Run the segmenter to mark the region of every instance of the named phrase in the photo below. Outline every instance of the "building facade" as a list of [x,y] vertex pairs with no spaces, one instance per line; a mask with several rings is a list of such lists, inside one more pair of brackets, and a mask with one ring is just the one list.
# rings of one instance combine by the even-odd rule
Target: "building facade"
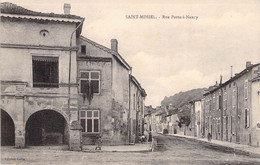
[[[130,111],[134,111],[130,106],[130,95],[132,80],[131,75],[131,68],[117,51],[117,40],[111,40],[111,49],[96,43],[80,35],[83,26],[84,18],[70,14],[70,5],[64,4],[64,14],[43,13],[31,11],[11,3],[1,3],[1,55],[0,59],[1,79],[1,137],[2,145],[14,145],[17,147],[23,147],[29,145],[68,144],[72,146],[77,143],[90,144],[94,144],[100,136],[104,144],[124,144],[129,143],[129,132],[131,118]],[[142,120],[144,101],[146,94],[144,90],[140,85],[137,90],[140,115],[137,120]]]
[[145,109],[144,100],[146,96],[146,92],[145,91],[137,80],[134,76],[130,75],[130,104],[129,131],[128,136],[129,134],[130,143],[135,143],[139,142],[139,135],[143,135],[144,134],[145,126],[144,128],[145,122]]
[[202,113],[202,103],[201,99],[196,99],[198,100],[194,100],[191,102],[193,110],[191,110],[191,120],[192,128],[194,131],[194,136],[197,137],[202,137],[203,132],[202,129],[202,118],[203,120]]
[[258,88],[257,84],[260,68],[260,64],[253,65],[248,61],[245,69],[224,83],[217,86],[205,93],[204,108],[205,121],[204,122],[205,126],[205,130],[206,136],[209,132],[214,139],[232,142],[257,146],[259,142],[260,137],[257,128],[257,124],[258,118],[253,117],[253,115],[258,113],[259,111],[257,104],[257,92]]

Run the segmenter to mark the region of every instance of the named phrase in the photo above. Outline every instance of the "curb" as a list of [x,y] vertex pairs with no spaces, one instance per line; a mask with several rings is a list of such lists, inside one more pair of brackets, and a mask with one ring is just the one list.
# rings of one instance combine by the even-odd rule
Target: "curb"
[[116,150],[110,149],[112,150],[107,149],[103,149],[103,151],[101,147],[101,150],[89,149],[86,148],[82,150],[82,152],[93,153],[99,153],[106,152],[104,153],[113,152],[124,152],[122,153],[129,152],[141,152],[139,153],[148,152],[152,152],[152,146],[151,144],[148,148],[147,146],[147,149],[133,150]]
[[101,150],[82,150],[82,152],[91,153],[116,153],[114,152],[123,153],[134,153],[132,152],[137,153],[152,152],[152,149],[148,149],[150,150],[145,150],[131,151],[121,151],[113,150],[115,151]]
[[252,152],[243,150],[244,149],[233,148],[235,147],[225,146],[220,144],[212,143],[207,141],[203,141],[195,138],[184,137],[182,136],[178,136],[166,134],[157,133],[159,134],[167,136],[170,136],[179,138],[183,138],[192,140],[200,142],[200,143],[209,144],[214,147],[221,147],[225,149],[227,153],[228,152],[232,152],[236,154],[249,156],[252,157],[256,158],[260,158],[260,152],[259,154],[257,153]]

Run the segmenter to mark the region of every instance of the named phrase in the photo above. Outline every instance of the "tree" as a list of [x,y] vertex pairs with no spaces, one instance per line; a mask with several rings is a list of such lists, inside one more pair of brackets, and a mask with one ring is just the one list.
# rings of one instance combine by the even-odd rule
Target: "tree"
[[185,126],[189,126],[189,125],[191,121],[191,120],[190,116],[181,116],[179,120],[180,121],[176,121],[178,122],[178,126],[181,128],[182,125],[185,124]]

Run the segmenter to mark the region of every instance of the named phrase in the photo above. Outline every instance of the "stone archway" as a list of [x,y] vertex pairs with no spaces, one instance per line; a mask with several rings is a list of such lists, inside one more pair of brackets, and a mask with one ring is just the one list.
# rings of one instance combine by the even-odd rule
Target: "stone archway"
[[1,109],[1,146],[14,146],[15,144],[15,126],[13,120],[9,114],[5,111]]
[[68,125],[66,120],[63,115],[58,112],[54,110],[41,110],[32,114],[28,119],[26,123],[25,132],[26,132],[25,137],[25,141],[26,145],[58,145],[67,144],[68,142]]

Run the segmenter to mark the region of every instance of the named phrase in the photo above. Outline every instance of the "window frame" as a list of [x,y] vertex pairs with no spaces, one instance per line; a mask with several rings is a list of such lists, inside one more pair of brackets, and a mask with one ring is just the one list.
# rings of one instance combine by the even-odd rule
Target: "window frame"
[[245,80],[244,87],[244,99],[247,100],[248,98],[248,80]]
[[[86,52],[86,45],[81,45],[80,48],[81,54],[84,54],[85,56]],[[82,51],[82,50],[84,46],[85,52]]]
[[[60,61],[59,56],[42,55],[37,55],[39,54],[35,55],[33,54],[31,57],[31,63],[32,61],[31,69],[32,73],[31,71],[32,81],[32,87],[35,88],[59,88],[60,86],[60,80],[59,69],[59,65]],[[34,62],[42,62],[49,63],[46,61],[36,60],[38,57],[38,59],[40,58],[44,59],[44,57],[47,61],[48,57],[50,59],[52,58],[57,60],[53,60],[53,62],[48,62],[51,63],[55,63],[55,65],[57,65],[57,85],[49,86],[43,86],[45,85],[39,86],[35,84],[39,83],[46,84],[50,84],[53,82],[47,82],[49,83],[43,82],[35,82],[34,79]],[[56,84],[56,83],[52,83],[55,84]]]
[[[100,132],[100,120],[101,122],[100,117],[100,110],[80,110],[80,116],[79,114],[80,118],[80,123],[81,125],[81,120],[84,119],[85,119],[85,131],[82,130],[83,133],[95,134],[99,134]],[[89,119],[91,119],[92,123],[92,131],[90,132],[88,132],[88,128],[87,121]],[[94,125],[94,120],[97,119],[98,119],[98,130],[96,133],[94,130],[95,126]],[[90,112],[92,113],[92,116],[90,117],[87,116],[87,113]],[[98,117],[94,117],[94,112],[98,112]],[[85,116],[83,117],[81,116],[81,112],[85,111],[83,112],[85,112]]]
[[[100,87],[101,81],[101,72],[100,71],[92,70],[93,71],[85,70],[80,70],[79,81],[79,93],[82,94],[83,94],[81,91],[81,80],[89,80],[90,81],[89,84],[91,81],[92,80],[98,80],[98,86],[99,84],[98,91],[100,92],[96,93],[93,93],[94,96],[95,94],[98,95],[101,93],[101,85]],[[99,74],[99,79],[92,79],[91,76],[91,72],[98,72]],[[81,75],[82,72],[88,72],[89,74],[89,78],[88,79],[86,78],[82,78]]]
[[245,108],[245,127],[246,129],[250,128],[250,112],[248,108]]

